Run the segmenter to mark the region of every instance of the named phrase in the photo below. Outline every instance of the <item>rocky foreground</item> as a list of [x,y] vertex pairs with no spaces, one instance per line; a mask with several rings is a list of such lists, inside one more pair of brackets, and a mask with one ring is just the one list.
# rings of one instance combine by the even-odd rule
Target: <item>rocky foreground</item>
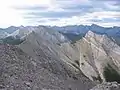
[[76,73],[75,69],[65,63],[64,63],[61,61],[55,60],[54,58],[50,57],[42,57],[38,59],[36,59],[32,58],[22,51],[22,50],[15,46],[9,45],[0,45],[0,90],[88,90],[94,86],[97,85],[90,80],[81,73],[83,72],[77,71]]
[[116,82],[105,82],[96,86],[92,89],[89,90],[120,90],[120,84],[119,84]]

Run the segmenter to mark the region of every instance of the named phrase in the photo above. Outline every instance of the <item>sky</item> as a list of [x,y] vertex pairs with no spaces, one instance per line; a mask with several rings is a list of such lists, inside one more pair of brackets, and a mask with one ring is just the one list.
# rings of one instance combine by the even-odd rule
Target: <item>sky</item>
[[102,26],[108,27],[115,26],[120,26],[120,0],[1,0],[0,5],[0,27],[18,26],[22,25],[26,26],[45,25],[57,26],[74,25],[87,25],[96,24]]

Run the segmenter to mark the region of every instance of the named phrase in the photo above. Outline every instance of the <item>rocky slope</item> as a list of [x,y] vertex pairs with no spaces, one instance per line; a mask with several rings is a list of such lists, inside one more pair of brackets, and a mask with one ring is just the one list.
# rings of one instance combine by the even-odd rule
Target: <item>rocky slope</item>
[[76,56],[72,55],[73,56],[69,57],[72,53],[73,48],[71,48],[70,53],[67,54],[69,48],[66,47],[71,47],[71,45],[67,39],[61,34],[57,32],[51,31],[53,30],[47,31],[47,27],[37,27],[35,31],[33,31],[28,35],[25,37],[25,41],[21,44],[17,46],[5,45],[0,45],[0,56],[1,54],[0,61],[0,73],[1,71],[0,78],[0,89],[4,90],[8,89],[13,90],[11,89],[20,90],[29,90],[27,89],[34,90],[45,90],[43,89],[52,90],[87,90],[91,88],[96,85],[96,84],[84,75],[80,69],[76,67],[75,63],[71,60],[68,58],[76,58]]
[[[94,33],[90,31],[81,39],[73,43],[60,33],[58,31],[52,30],[50,28],[42,26],[37,26],[39,27],[22,27],[22,28],[18,34],[18,32],[14,34],[24,38],[24,41],[20,44],[16,46],[6,45],[0,45],[0,72],[1,70],[0,79],[1,84],[0,87],[1,89],[5,90],[8,88],[12,89],[13,88],[19,90],[24,90],[28,89],[33,90],[42,90],[46,89],[53,90],[88,90],[90,89],[97,84],[104,81],[120,81],[120,65],[120,61],[119,56],[120,48],[116,43],[116,42],[113,38],[109,38],[105,35],[99,35]],[[110,80],[111,76],[116,78],[113,78]],[[98,90],[96,89],[92,88],[94,89],[92,90]]]
[[112,68],[118,72],[119,75],[120,71],[119,73],[120,69],[120,58],[119,60],[120,54],[120,48],[116,43],[114,39],[112,39],[112,40],[105,35],[98,35],[90,31],[89,31],[84,38],[80,40],[76,43],[75,44],[79,49],[80,58],[79,62],[81,63],[80,65],[80,69],[82,70],[84,74],[92,80],[98,80],[105,81],[105,77],[104,74],[105,68],[110,66]]
[[28,26],[26,27],[21,27],[23,26],[20,27],[15,31],[13,33],[9,34],[9,36],[18,37],[22,39],[32,32],[32,30],[33,32],[35,27]]
[[94,81],[103,82],[101,81],[106,81],[105,74],[104,76],[105,68],[106,68],[110,66],[113,70],[116,70],[118,74],[120,73],[119,70],[120,70],[119,66],[120,61],[119,59],[120,53],[119,55],[120,49],[120,48],[116,43],[114,39],[111,39],[109,38],[105,35],[99,35],[94,33],[90,31],[80,40],[75,43],[70,43],[65,37],[61,39],[60,37],[62,36],[63,37],[60,33],[56,32],[53,31],[55,30],[50,30],[49,33],[46,27],[40,27],[38,28],[26,37],[26,40],[21,44],[19,46],[23,51],[27,53],[31,56],[36,58],[37,57],[41,57],[40,54],[41,51],[45,52],[48,56],[50,55],[62,60],[64,62],[70,65],[76,69],[77,71],[81,71],[83,72],[85,76]]
[[93,87],[95,84],[83,75],[75,71],[75,69],[71,67],[71,66],[59,59],[55,57],[49,55],[48,57],[47,54],[41,50],[39,54],[40,54],[40,57],[36,59],[30,56],[29,56],[20,49],[18,47],[9,45],[0,45],[0,90],[80,90],[81,87],[81,90],[87,90]]
[[120,90],[120,84],[119,84],[116,82],[106,82],[108,83],[105,82],[96,86],[92,89],[89,90]]

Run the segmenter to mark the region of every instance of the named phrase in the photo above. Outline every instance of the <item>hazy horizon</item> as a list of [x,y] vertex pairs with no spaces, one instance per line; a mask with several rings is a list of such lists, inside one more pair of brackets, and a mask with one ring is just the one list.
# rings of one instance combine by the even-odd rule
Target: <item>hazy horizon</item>
[[74,26],[90,26],[94,25],[106,28],[119,27],[120,29],[120,26],[104,26],[95,24],[91,24],[87,25],[79,24],[81,25],[65,25],[61,26],[53,25],[54,26],[50,25],[28,25],[24,26],[24,25],[15,26],[11,25],[13,26],[4,27],[0,27],[2,29],[4,29],[12,27],[30,27],[28,26],[35,27],[40,26],[53,27],[61,27]]

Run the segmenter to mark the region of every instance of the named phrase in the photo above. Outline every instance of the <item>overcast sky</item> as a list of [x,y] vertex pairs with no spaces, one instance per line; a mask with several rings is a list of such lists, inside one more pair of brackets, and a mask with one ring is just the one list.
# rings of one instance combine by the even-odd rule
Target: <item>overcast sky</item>
[[23,26],[30,25],[56,25],[60,26],[67,25],[79,25],[81,24],[86,25],[97,24],[103,26],[120,26],[120,0],[1,0],[0,5],[0,27],[7,27],[12,25],[16,26],[25,25]]

